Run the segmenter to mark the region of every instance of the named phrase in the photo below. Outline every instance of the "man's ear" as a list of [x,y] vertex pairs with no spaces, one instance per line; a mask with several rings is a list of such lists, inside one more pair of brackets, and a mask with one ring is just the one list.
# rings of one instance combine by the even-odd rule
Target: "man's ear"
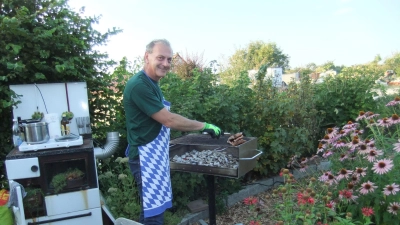
[[149,63],[148,54],[148,52],[145,52],[144,59],[144,61],[147,65]]

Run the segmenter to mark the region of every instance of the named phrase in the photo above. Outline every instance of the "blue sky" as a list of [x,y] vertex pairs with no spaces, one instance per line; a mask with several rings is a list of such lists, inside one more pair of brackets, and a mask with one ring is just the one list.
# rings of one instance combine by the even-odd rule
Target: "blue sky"
[[243,48],[253,41],[261,40],[267,42],[275,42],[282,51],[290,57],[290,67],[303,66],[312,62],[319,64],[332,61],[337,65],[349,65],[371,62],[378,53],[384,59],[400,51],[400,0],[279,0],[212,0],[170,0],[69,0],[69,5],[76,10],[85,5],[86,16],[101,15],[100,24],[93,26],[98,30],[103,32],[112,27],[122,28],[123,32],[111,38],[109,43],[100,49],[107,52],[112,59],[119,60],[125,55],[131,62],[137,57],[143,55],[147,43],[156,38],[165,38],[170,41],[174,52],[178,52],[183,55],[202,55],[205,63],[215,60],[223,64],[238,48]]

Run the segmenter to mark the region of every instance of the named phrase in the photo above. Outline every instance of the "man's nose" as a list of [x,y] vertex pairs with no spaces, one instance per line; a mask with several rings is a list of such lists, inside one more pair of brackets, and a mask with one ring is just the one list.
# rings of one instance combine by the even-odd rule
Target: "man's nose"
[[166,60],[163,60],[162,65],[166,67],[168,67],[172,64],[171,63],[168,59],[164,59]]

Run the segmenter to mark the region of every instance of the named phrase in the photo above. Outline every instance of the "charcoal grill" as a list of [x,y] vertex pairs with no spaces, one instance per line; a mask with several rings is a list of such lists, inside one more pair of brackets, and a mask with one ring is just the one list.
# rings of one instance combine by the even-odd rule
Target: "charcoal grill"
[[[213,139],[207,134],[190,134],[171,140],[169,152],[170,158],[170,169],[174,171],[192,172],[205,174],[207,183],[208,192],[209,215],[210,225],[216,225],[215,191],[215,176],[219,176],[231,178],[239,178],[251,170],[256,166],[257,160],[262,153],[260,150],[257,150],[257,138],[253,137],[244,137],[245,143],[237,146],[232,146],[226,142],[230,135],[225,134],[218,139]],[[201,151],[208,150],[224,151],[228,154],[232,155],[239,160],[239,165],[237,169],[234,169],[196,165],[173,162],[171,160],[176,155],[180,156],[187,152],[193,150]]]

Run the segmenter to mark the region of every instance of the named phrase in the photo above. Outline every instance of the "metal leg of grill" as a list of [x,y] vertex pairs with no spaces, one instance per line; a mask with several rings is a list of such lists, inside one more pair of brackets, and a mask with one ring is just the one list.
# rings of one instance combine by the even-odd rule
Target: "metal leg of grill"
[[206,178],[208,190],[208,196],[209,214],[209,225],[216,225],[216,212],[215,193],[215,176],[213,175],[206,175]]

